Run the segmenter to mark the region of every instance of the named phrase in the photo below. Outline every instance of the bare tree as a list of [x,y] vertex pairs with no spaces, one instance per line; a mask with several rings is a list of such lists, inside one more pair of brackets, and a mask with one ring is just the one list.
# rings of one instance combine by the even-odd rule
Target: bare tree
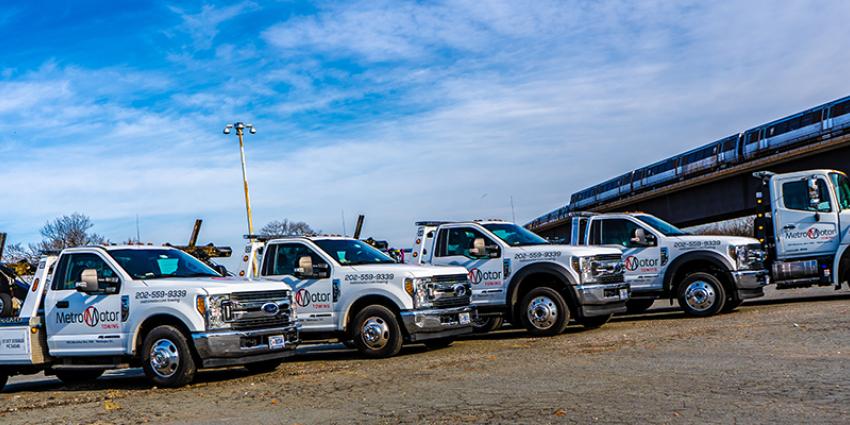
[[700,235],[715,235],[736,236],[753,237],[753,233],[754,217],[749,216],[699,226],[692,228],[690,232]]
[[78,246],[103,244],[107,239],[95,233],[88,233],[93,226],[93,224],[88,216],[78,213],[74,213],[57,218],[50,222],[46,223],[44,227],[40,230],[43,240],[37,245],[37,249],[41,251],[58,250]]
[[20,243],[6,245],[3,255],[3,257],[0,262],[5,263],[14,263],[23,261],[26,262],[34,263],[38,261],[38,253],[30,247],[25,247]]
[[291,222],[287,219],[277,220],[267,223],[260,231],[260,235],[273,236],[297,236],[315,234],[317,233],[306,222]]

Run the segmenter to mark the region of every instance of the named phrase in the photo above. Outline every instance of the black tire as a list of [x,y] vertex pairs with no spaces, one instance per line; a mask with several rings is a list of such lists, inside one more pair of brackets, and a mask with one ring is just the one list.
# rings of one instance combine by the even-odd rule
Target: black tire
[[725,312],[730,312],[738,308],[743,302],[743,300],[734,298],[728,298],[724,306],[722,311]]
[[725,289],[721,281],[716,277],[708,273],[700,272],[696,272],[686,276],[679,285],[677,289],[679,305],[687,315],[698,317],[707,317],[718,313],[723,310],[727,297]]
[[379,305],[371,305],[359,311],[352,323],[352,338],[360,353],[369,358],[381,358],[394,356],[400,351],[403,343],[403,335],[397,319],[394,313],[386,307]]
[[608,315],[589,317],[585,317],[577,319],[577,323],[588,329],[595,329],[600,327],[607,323],[611,318],[614,314],[608,314]]
[[440,338],[428,340],[423,341],[424,345],[430,350],[442,349],[450,346],[455,340],[453,337],[448,337],[444,338]]
[[631,299],[626,302],[627,314],[638,314],[642,313],[651,308],[655,301],[655,299],[650,298],[648,299]]
[[84,370],[57,370],[54,372],[56,377],[62,381],[63,383],[71,385],[84,383],[93,381],[100,377],[106,370],[91,369],[93,370],[86,369]]
[[264,373],[271,372],[277,369],[282,363],[284,359],[273,359],[269,360],[251,363],[245,364],[244,366],[249,372],[254,373]]
[[9,377],[7,373],[5,372],[0,372],[0,393],[3,390],[7,382]]
[[503,323],[503,318],[500,316],[485,316],[478,319],[472,320],[473,331],[476,333],[488,333],[500,329]]
[[142,366],[146,375],[155,385],[163,387],[180,387],[189,383],[194,379],[197,369],[193,353],[187,341],[186,336],[175,327],[167,325],[163,325],[155,328],[146,335],[142,347]]
[[524,296],[517,313],[529,334],[536,336],[551,336],[561,334],[569,323],[570,311],[563,297],[556,290],[546,287],[539,287],[533,289]]
[[13,313],[13,301],[11,295],[7,293],[0,293],[0,317],[12,317]]

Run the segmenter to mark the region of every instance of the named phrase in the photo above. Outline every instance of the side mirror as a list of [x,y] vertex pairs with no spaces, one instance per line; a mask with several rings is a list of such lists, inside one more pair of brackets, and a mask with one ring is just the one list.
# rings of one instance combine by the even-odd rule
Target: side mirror
[[642,228],[636,228],[635,231],[635,236],[629,240],[634,244],[641,246],[652,246],[656,243],[656,239],[654,235],[648,233]]
[[476,238],[473,242],[473,246],[469,251],[473,256],[482,257],[487,256],[487,249],[485,240],[482,238]]
[[89,293],[95,293],[100,291],[97,271],[94,269],[85,269],[81,274],[81,281],[76,283],[76,290],[80,292]]
[[298,276],[305,278],[309,278],[314,276],[314,269],[312,260],[311,256],[303,256],[299,258],[299,267],[295,271]]
[[818,205],[821,201],[819,196],[819,192],[818,188],[817,179],[812,177],[807,180],[807,182],[809,199],[809,203],[811,207],[817,209]]

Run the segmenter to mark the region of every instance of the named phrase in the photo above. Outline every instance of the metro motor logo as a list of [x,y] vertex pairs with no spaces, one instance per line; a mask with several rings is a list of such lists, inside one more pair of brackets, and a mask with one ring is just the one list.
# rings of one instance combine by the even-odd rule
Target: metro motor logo
[[81,313],[57,313],[56,322],[59,324],[71,324],[82,323],[89,327],[94,327],[103,322],[103,328],[111,328],[117,326],[109,324],[119,322],[121,318],[120,312],[110,311],[100,311],[94,306],[89,306]]
[[654,258],[646,259],[640,259],[633,255],[631,255],[626,257],[623,263],[624,268],[628,271],[634,271],[641,267],[657,267],[659,260]]
[[494,272],[490,271],[484,272],[476,268],[471,268],[468,273],[468,278],[470,282],[475,285],[483,282],[487,280],[500,280],[502,272]]
[[812,227],[805,231],[789,232],[784,232],[785,239],[801,239],[805,238],[813,240],[817,240],[820,239],[825,240],[832,239],[838,232],[834,229],[827,229]]

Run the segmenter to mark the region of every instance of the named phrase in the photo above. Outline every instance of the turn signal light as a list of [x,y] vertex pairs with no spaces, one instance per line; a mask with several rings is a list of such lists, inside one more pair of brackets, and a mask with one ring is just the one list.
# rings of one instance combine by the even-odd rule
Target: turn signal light
[[196,307],[197,311],[202,315],[200,316],[206,316],[206,301],[204,297],[200,296],[199,295],[196,299]]
[[404,288],[407,293],[411,296],[413,296],[415,291],[414,292],[414,287],[413,280],[409,278],[406,278],[404,282]]

